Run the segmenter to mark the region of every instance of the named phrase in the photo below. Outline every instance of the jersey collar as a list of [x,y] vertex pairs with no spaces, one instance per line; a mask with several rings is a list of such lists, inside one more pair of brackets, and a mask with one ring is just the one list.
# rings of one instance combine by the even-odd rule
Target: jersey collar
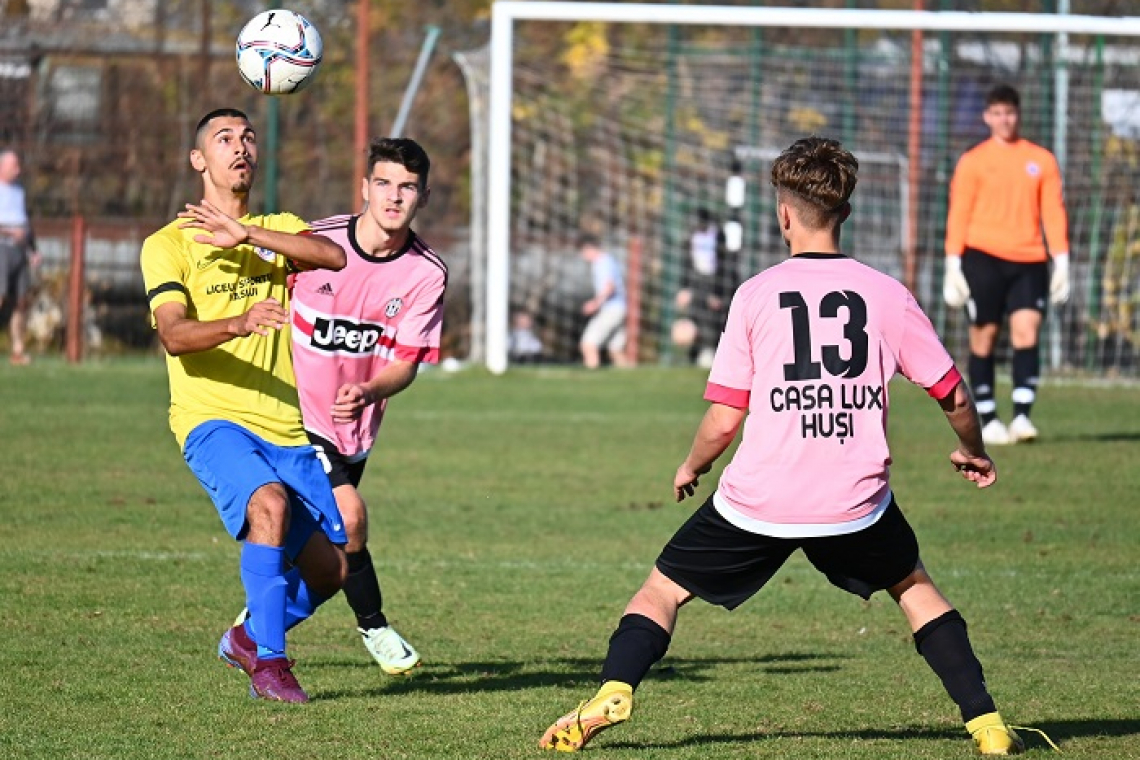
[[349,241],[355,253],[361,258],[371,263],[382,263],[396,260],[410,250],[413,246],[417,238],[415,232],[409,229],[408,237],[404,245],[401,249],[392,255],[384,257],[374,256],[364,251],[358,242],[356,233],[357,225],[360,219],[360,215],[355,215],[352,219],[348,229]]

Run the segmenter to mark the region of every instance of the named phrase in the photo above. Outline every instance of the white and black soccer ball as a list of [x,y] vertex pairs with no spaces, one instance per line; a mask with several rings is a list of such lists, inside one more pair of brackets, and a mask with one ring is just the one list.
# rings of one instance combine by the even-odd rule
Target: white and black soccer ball
[[265,11],[252,18],[239,33],[236,44],[237,65],[242,78],[250,85],[264,94],[273,95],[293,93],[305,88],[314,78],[323,57],[323,43],[318,30],[304,17],[293,11],[278,9]]

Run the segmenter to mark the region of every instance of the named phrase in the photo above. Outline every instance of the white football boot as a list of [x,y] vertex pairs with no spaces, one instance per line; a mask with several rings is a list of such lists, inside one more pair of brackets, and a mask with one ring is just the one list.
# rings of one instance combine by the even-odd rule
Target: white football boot
[[982,435],[984,443],[991,446],[998,446],[1010,444],[1012,442],[1009,431],[1000,419],[995,418],[985,425],[982,430]]
[[1035,426],[1027,416],[1023,415],[1017,415],[1011,422],[1008,427],[1007,431],[1010,442],[1014,443],[1021,442],[1033,442],[1038,436],[1038,432]]
[[365,646],[384,672],[390,675],[399,675],[407,673],[420,664],[420,655],[392,626],[386,626],[380,628],[367,630],[358,628]]

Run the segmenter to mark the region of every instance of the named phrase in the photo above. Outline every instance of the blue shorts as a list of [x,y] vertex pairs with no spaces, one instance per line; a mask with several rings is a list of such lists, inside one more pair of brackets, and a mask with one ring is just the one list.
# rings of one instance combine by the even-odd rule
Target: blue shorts
[[269,483],[282,483],[290,498],[290,526],[285,545],[286,555],[293,561],[315,532],[322,530],[333,544],[345,544],[348,538],[327,476],[311,445],[281,447],[270,443],[241,426],[231,422],[215,420],[200,424],[191,431],[184,445],[184,458],[214,503],[228,533],[237,540],[243,540],[248,530],[246,518],[249,501],[256,490]]

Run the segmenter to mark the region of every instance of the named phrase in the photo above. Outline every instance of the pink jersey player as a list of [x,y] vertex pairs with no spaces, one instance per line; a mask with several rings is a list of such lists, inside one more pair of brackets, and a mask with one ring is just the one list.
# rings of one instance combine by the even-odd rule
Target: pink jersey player
[[917,649],[958,706],[967,732],[982,755],[1009,755],[1024,750],[1024,744],[998,712],[967,634],[965,619],[937,589],[921,558],[918,540],[888,484],[890,457],[886,436],[890,379],[899,372],[934,397],[959,441],[949,460],[963,478],[984,489],[996,482],[997,472],[985,449],[978,412],[957,369],[916,301],[901,284],[841,254],[839,230],[852,212],[851,197],[857,183],[858,159],[835,140],[814,136],[796,141],[772,162],[771,182],[776,191],[776,220],[792,258],[748,280],[736,291],[713,363],[705,396],[710,403],[672,482],[677,502],[695,495],[702,479],[743,430],[743,437],[716,490],[674,533],[612,632],[595,695],[557,719],[539,739],[541,748],[579,751],[599,733],[629,719],[639,684],[670,648],[680,610],[695,598],[733,610],[764,588],[792,555],[799,551],[834,586],[864,599],[884,590],[904,613]]
[[374,257],[360,249],[354,236],[358,217],[338,216],[311,223],[314,231],[339,243],[347,253],[348,263],[340,272],[312,271],[299,273],[295,278],[292,302],[294,361],[305,429],[334,444],[349,461],[366,457],[373,444],[388,400],[366,407],[359,418],[348,424],[334,423],[331,413],[338,389],[345,383],[365,383],[393,359],[419,363],[438,362],[442,319],[442,302],[448,270],[438,255],[413,232],[399,254],[385,258]]
[[890,461],[886,432],[890,379],[898,372],[941,399],[960,378],[926,315],[901,282],[840,254],[802,253],[748,280],[736,293],[710,375],[705,399],[749,410],[740,446],[722,475],[714,503],[725,518],[742,528],[772,536],[819,536],[850,532],[872,522],[889,503],[888,468]]

